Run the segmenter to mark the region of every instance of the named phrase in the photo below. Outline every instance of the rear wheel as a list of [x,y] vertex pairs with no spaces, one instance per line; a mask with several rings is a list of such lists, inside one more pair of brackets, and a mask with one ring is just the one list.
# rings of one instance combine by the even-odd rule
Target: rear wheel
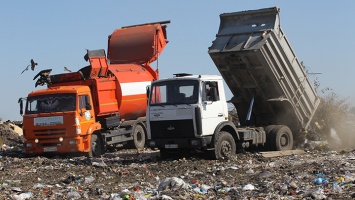
[[271,143],[273,143],[274,142],[272,138],[271,137],[271,131],[278,125],[270,125],[266,127],[265,126],[264,132],[265,130],[266,137],[266,141],[264,147],[265,150],[271,150]]
[[104,152],[103,143],[101,139],[100,139],[98,135],[94,134],[91,136],[90,147],[90,151],[88,155],[90,157],[100,157]]
[[235,157],[236,151],[236,145],[235,141],[233,137],[230,133],[223,131],[221,131],[218,136],[217,141],[215,141],[214,148],[214,150],[211,154],[212,159],[229,159]]
[[146,134],[145,130],[141,124],[137,124],[134,129],[133,134],[134,145],[136,149],[144,149],[145,145],[146,138]]
[[287,126],[279,125],[278,125],[271,130],[270,135],[268,138],[270,139],[270,149],[272,150],[276,150],[280,151],[285,150],[292,150],[293,146],[293,135],[291,131]]

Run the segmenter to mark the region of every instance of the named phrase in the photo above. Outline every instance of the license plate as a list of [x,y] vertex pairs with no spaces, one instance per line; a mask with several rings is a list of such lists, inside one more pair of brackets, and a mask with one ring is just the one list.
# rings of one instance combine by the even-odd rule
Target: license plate
[[44,152],[53,152],[57,151],[57,147],[45,147],[44,150]]
[[165,148],[173,149],[174,148],[178,148],[178,145],[176,144],[167,144],[166,143]]

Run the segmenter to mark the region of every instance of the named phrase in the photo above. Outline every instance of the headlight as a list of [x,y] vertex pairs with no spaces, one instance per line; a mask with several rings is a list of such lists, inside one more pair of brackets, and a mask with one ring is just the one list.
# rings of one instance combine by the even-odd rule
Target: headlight
[[35,139],[35,143],[39,143],[39,140],[37,139]]
[[60,137],[59,140],[61,142],[63,142],[63,137]]

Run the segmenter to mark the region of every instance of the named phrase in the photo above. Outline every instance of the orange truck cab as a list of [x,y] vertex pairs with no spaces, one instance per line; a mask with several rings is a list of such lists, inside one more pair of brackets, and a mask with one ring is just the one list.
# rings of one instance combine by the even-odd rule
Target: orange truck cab
[[21,106],[20,114],[23,114],[23,128],[26,153],[32,154],[55,153],[81,153],[91,156],[99,156],[103,154],[108,146],[128,143],[138,149],[144,148],[146,139],[146,120],[145,116],[147,105],[147,95],[151,82],[159,79],[158,70],[153,69],[150,64],[156,60],[168,42],[166,35],[166,24],[170,21],[165,21],[125,27],[114,31],[108,38],[108,53],[107,57],[104,49],[88,51],[84,58],[91,64],[75,72],[50,75],[51,69],[43,70],[37,75],[38,79],[35,86],[47,84],[47,88],[34,91],[27,96],[25,108],[23,113],[22,98],[20,102]]

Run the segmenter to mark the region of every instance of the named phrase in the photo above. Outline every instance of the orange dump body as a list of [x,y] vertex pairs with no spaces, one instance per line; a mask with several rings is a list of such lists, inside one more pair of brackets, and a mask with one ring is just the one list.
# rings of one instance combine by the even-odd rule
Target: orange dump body
[[[119,113],[122,120],[129,120],[144,116],[147,105],[147,89],[151,82],[158,79],[158,70],[154,70],[149,63],[154,62],[167,44],[165,26],[160,24],[148,24],[139,26],[123,28],[115,30],[108,38],[108,61],[103,50],[89,51],[87,57],[90,62],[90,65],[76,72],[51,76],[52,84],[48,87],[55,87],[59,85],[87,85],[91,87],[96,116],[104,116]],[[84,74],[84,80],[80,74]]]

